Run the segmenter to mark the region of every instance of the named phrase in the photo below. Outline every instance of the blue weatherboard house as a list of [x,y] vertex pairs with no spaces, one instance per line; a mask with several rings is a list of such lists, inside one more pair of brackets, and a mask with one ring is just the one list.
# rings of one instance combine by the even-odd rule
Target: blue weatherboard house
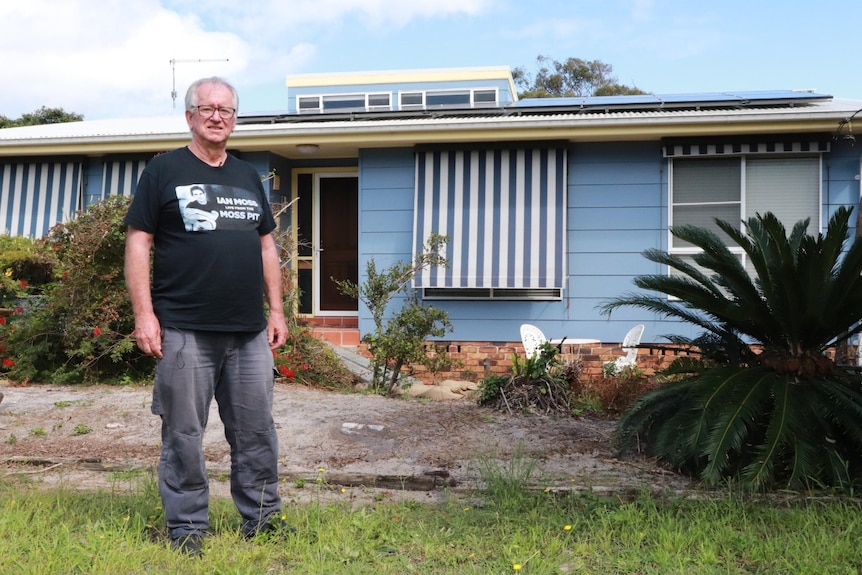
[[[413,258],[431,233],[447,234],[447,268],[423,270],[414,283],[422,300],[448,311],[455,330],[446,339],[468,368],[478,372],[501,362],[520,346],[519,325],[535,323],[551,338],[596,338],[612,350],[633,324],[646,324],[643,342],[661,342],[663,334],[695,335],[692,327],[625,308],[606,318],[596,308],[606,299],[634,289],[633,276],[668,272],[640,255],[652,247],[686,256],[694,249],[669,234],[671,225],[692,224],[715,228],[713,218],[736,221],[771,210],[788,226],[810,217],[810,231],[822,230],[836,207],[860,205],[860,147],[856,147],[851,125],[862,108],[862,100],[843,100],[823,93],[791,90],[536,99],[519,100],[508,67],[289,75],[285,110],[263,113],[240,112],[230,151],[257,166],[274,203],[295,201],[283,219],[299,240],[294,262],[302,294],[298,314],[336,343],[353,344],[374,327],[368,311],[339,293],[331,278],[360,280],[372,257],[379,268]],[[112,194],[132,195],[141,170],[154,155],[189,142],[185,119],[178,113],[171,117],[80,122],[0,130],[0,232],[41,237],[54,224]]]

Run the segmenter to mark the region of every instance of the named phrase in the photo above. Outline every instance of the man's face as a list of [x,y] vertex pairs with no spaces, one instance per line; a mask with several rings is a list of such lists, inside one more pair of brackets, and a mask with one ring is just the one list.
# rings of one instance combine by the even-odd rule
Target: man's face
[[[216,110],[208,116],[203,115],[195,108],[191,111],[186,111],[187,122],[192,133],[192,138],[202,144],[221,144],[227,141],[235,126],[236,115],[227,119],[222,118]],[[235,108],[235,103],[230,89],[220,84],[203,84],[197,88],[197,106],[210,106],[215,108],[224,107]]]

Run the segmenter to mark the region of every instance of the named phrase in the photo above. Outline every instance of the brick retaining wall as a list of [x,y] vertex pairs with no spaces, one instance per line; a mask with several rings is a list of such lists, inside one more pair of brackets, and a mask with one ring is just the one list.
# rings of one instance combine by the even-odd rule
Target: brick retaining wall
[[[428,344],[429,353],[433,353],[434,347],[445,345],[450,356],[460,362],[461,366],[455,371],[434,374],[428,373],[423,366],[417,366],[414,377],[426,384],[432,384],[447,379],[455,379],[477,381],[489,375],[506,375],[512,373],[514,353],[524,358],[524,349],[521,342],[480,342],[434,342]],[[622,355],[621,342],[604,342],[599,345],[563,345],[560,357],[563,361],[581,360],[583,367],[583,373],[589,377],[602,377],[602,364]],[[666,365],[676,357],[687,352],[681,349],[668,348],[663,350],[639,349],[638,367],[648,373]],[[368,358],[369,354],[365,345],[361,344],[357,351]]]

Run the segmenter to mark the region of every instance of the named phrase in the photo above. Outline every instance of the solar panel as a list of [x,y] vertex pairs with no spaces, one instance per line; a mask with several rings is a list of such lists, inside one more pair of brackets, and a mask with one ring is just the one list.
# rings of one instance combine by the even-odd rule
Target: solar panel
[[527,98],[515,102],[512,107],[520,109],[540,108],[583,109],[649,109],[716,106],[714,107],[731,106],[788,104],[812,102],[831,98],[831,96],[810,91],[776,90],[758,91],[689,93],[570,97],[536,98]]

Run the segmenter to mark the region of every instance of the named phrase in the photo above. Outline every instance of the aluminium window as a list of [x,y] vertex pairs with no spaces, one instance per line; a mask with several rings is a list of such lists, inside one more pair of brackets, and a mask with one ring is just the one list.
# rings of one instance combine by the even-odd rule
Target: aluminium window
[[[745,232],[744,220],[767,211],[775,214],[789,232],[798,221],[810,218],[808,233],[819,233],[821,224],[821,161],[819,155],[794,156],[741,155],[729,157],[711,157],[679,158],[670,160],[670,226],[692,225],[709,229],[725,239],[732,252],[737,253],[747,265],[742,249],[731,243],[730,238],[719,229],[714,220],[718,218],[738,226],[741,231]],[[684,257],[696,254],[700,250],[669,233],[669,252]]]
[[297,106],[300,113],[331,113],[391,109],[391,93],[385,92],[378,93],[338,94],[327,95],[305,96],[297,97]]
[[297,98],[297,108],[300,113],[320,112],[322,108],[321,100],[321,96],[306,96]]
[[414,109],[425,109],[467,107],[485,107],[498,105],[498,92],[496,88],[466,89],[455,89],[400,92],[399,97],[400,108],[405,110]]

